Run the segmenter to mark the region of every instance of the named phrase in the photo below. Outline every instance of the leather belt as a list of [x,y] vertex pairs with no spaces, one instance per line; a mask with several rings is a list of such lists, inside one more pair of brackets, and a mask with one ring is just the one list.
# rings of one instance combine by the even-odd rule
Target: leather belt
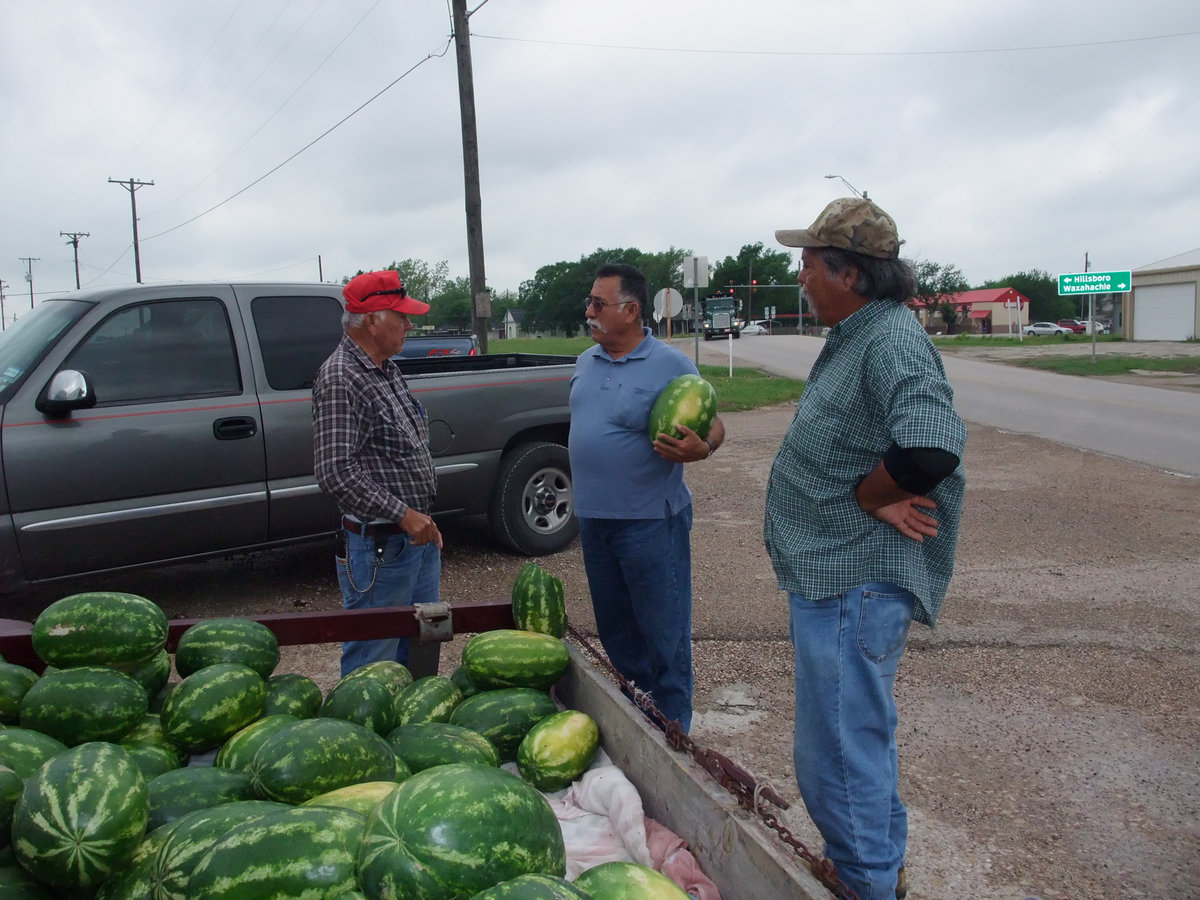
[[342,520],[342,527],[349,532],[366,537],[385,536],[394,535],[401,532],[400,526],[395,523],[361,523],[343,515]]

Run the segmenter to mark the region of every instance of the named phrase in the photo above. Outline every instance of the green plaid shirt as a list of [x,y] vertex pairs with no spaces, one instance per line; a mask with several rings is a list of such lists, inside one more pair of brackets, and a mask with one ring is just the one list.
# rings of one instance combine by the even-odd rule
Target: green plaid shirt
[[908,307],[889,300],[875,300],[834,326],[815,364],[771,470],[766,497],[764,536],[780,588],[815,601],[873,581],[893,582],[917,596],[914,619],[933,627],[952,574],[965,481],[962,464],[928,495],[939,505],[932,513],[938,520],[939,537],[916,542],[864,512],[855,501],[855,487],[878,463],[889,446],[942,448],[962,458],[967,430],[955,410],[940,355]]

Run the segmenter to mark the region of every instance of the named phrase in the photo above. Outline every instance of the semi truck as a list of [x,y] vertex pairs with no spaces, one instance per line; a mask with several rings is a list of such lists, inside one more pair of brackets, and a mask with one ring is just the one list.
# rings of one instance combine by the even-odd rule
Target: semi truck
[[715,337],[730,335],[735,338],[739,338],[742,323],[739,317],[735,298],[727,295],[715,295],[703,299],[702,304],[703,321],[702,326],[704,340],[708,341]]

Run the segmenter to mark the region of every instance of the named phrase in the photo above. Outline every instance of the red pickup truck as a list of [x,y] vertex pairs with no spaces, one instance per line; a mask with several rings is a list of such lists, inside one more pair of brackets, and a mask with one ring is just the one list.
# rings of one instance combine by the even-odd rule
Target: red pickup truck
[[1061,327],[1067,328],[1076,333],[1082,333],[1086,331],[1086,327],[1081,321],[1071,318],[1058,319],[1057,324]]

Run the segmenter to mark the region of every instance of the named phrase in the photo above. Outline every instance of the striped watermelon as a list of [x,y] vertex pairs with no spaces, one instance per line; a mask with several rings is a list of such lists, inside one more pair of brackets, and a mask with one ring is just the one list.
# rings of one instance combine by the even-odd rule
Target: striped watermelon
[[68,749],[67,745],[60,740],[31,729],[18,727],[7,727],[0,729],[0,759],[22,779],[27,779],[37,771],[44,762]]
[[170,829],[165,826],[148,832],[127,864],[119,871],[103,883],[95,895],[95,900],[153,900],[153,890],[157,883],[152,870],[156,855]]
[[237,825],[217,841],[191,872],[186,895],[189,900],[264,900],[268,898],[324,898],[355,889],[357,846],[365,824],[364,816],[351,810],[322,807],[297,807],[260,820]]
[[7,766],[0,765],[0,849],[8,847],[10,838],[12,818],[16,803],[23,789],[23,779]]
[[225,617],[204,620],[189,627],[180,638],[175,653],[175,666],[181,677],[185,678],[205,667],[218,663],[239,663],[253,669],[265,681],[271,676],[280,659],[278,639],[268,627],[254,620],[236,617]]
[[190,766],[169,771],[151,780],[148,785],[149,803],[148,827],[153,830],[171,823],[196,810],[209,809],[231,802],[252,799],[250,777],[244,772],[207,766]]
[[367,677],[354,678],[349,675],[336,684],[328,693],[319,711],[318,716],[341,719],[361,725],[381,735],[387,734],[396,724],[394,705],[395,695],[392,690],[383,680]]
[[679,424],[686,425],[702,438],[707,436],[717,415],[717,396],[711,384],[698,375],[686,374],[674,379],[660,392],[653,405],[649,416],[648,431],[651,442],[655,441],[661,432],[676,438],[682,438],[683,434],[675,426]]
[[70,890],[95,887],[130,862],[146,831],[148,811],[148,788],[134,761],[126,751],[111,743],[93,741],[65,751],[52,759],[27,780],[15,809],[12,827],[12,847],[17,861],[35,878],[48,885]]
[[453,763],[473,763],[498,767],[500,763],[499,753],[492,742],[476,731],[446,722],[427,722],[399,726],[386,737],[399,759],[403,760],[413,773],[435,766]]
[[267,698],[263,715],[280,714],[288,714],[303,718],[310,718],[317,715],[323,699],[322,691],[315,681],[307,676],[293,673],[271,675],[267,682]]
[[249,765],[257,749],[271,735],[285,727],[301,720],[297,716],[286,714],[275,714],[264,716],[239,730],[224,743],[216,753],[213,764],[218,767],[244,771]]
[[166,646],[168,623],[165,613],[154,603],[137,595],[115,592],[92,592],[71,595],[52,603],[38,615],[33,624],[31,636],[34,651],[44,662],[63,668],[85,665],[130,665],[140,663],[152,657]]
[[187,763],[187,755],[168,740],[162,727],[160,714],[148,713],[121,739],[120,744],[128,749],[135,745],[150,745],[162,748],[171,754],[174,763],[170,768],[177,768]]
[[595,900],[629,900],[633,898],[640,900],[689,900],[689,894],[664,875],[653,869],[631,862],[607,862],[586,870],[575,879],[574,885],[587,892]]
[[480,688],[471,681],[464,667],[460,665],[452,672],[450,678],[459,687],[463,700],[479,692]]
[[42,677],[28,690],[21,701],[20,716],[21,725],[56,738],[69,746],[95,741],[117,741],[135,727],[148,710],[148,698],[142,686],[126,674],[106,666],[83,666],[56,671]]
[[402,664],[392,660],[381,660],[364,665],[347,674],[342,680],[362,678],[376,679],[385,683],[394,694],[414,680],[410,670]]
[[527,563],[520,571],[513,585],[512,594],[513,618],[518,629],[548,634],[556,638],[562,638],[566,631],[567,621],[563,582],[535,563]]
[[171,658],[167,651],[163,649],[146,661],[128,666],[122,670],[145,688],[148,697],[153,697],[165,686],[170,677],[171,665]]
[[432,675],[418,679],[398,692],[394,700],[395,726],[427,722],[447,722],[453,710],[462,700],[461,692],[455,683],[446,676]]
[[158,776],[180,767],[177,751],[159,744],[136,742],[122,742],[118,745],[130,754],[142,775],[147,782]]
[[8,865],[0,868],[0,896],[8,900],[52,900],[51,895],[31,876],[15,865]]
[[575,710],[564,710],[547,717],[533,726],[520,743],[517,753],[517,763],[522,776],[541,791],[551,792],[563,789],[577,779],[591,764],[599,747],[600,736],[598,727],[593,719],[585,713]]
[[291,809],[289,805],[257,800],[231,801],[214,807],[195,810],[179,818],[163,830],[164,836],[151,864],[154,900],[185,900],[188,895],[188,885],[193,871],[215,844],[234,828],[243,824],[260,822]]
[[247,769],[255,797],[296,804],[340,787],[361,782],[396,780],[398,767],[395,754],[386,740],[366,727],[336,718],[302,719],[272,734],[260,745]]
[[508,687],[524,687],[546,690],[562,677],[569,665],[569,653],[565,644],[557,638],[544,634],[522,630],[500,629],[475,635],[465,644],[462,655],[462,663],[471,681],[484,690]]
[[13,724],[19,720],[20,703],[25,694],[40,676],[32,670],[14,663],[0,662],[0,723]]
[[550,875],[540,874],[526,874],[494,886],[473,896],[470,900],[593,900],[592,896],[565,879]]
[[557,712],[559,708],[546,692],[530,688],[504,688],[481,692],[459,704],[451,715],[450,723],[476,731],[490,741],[496,748],[502,761],[514,761],[519,744],[531,728],[541,720]]
[[516,776],[493,767],[454,763],[429,769],[414,775],[381,802],[368,817],[358,852],[359,887],[373,900],[407,897],[447,898],[468,897],[502,881],[527,873],[565,874],[565,851],[560,826],[546,798]]
[[254,670],[240,663],[217,663],[205,667],[188,676],[174,688],[164,701],[161,714],[164,733],[171,742],[188,752],[198,752],[217,747],[241,728],[260,717],[265,704],[266,686],[261,676]]
[[375,806],[399,786],[398,781],[375,781],[348,785],[319,795],[303,802],[300,806],[323,806],[349,809],[366,816],[373,810]]

